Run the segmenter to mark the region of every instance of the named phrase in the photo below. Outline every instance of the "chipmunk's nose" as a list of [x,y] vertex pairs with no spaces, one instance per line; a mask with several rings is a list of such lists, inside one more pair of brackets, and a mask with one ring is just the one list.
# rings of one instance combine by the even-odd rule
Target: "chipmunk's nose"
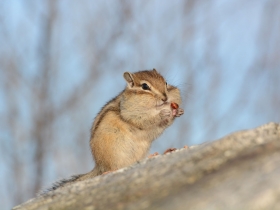
[[166,102],[168,99],[166,93],[163,93],[163,96],[162,101]]

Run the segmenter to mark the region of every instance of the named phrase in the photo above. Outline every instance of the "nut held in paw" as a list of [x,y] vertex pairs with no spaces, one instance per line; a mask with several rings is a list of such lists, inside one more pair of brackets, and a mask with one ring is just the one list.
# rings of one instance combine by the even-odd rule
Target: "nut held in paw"
[[173,109],[178,109],[179,105],[177,103],[173,102],[172,101],[171,106]]

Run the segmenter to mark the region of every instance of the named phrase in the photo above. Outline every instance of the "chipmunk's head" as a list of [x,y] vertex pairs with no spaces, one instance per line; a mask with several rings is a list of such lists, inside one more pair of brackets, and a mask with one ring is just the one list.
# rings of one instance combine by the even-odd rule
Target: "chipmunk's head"
[[167,101],[168,99],[167,88],[167,84],[165,80],[162,75],[157,72],[156,69],[154,69],[150,71],[141,71],[134,73],[125,72],[124,75],[123,75],[127,83],[127,90],[131,91],[132,93],[139,94],[143,94],[148,95],[152,98],[156,99],[156,105],[161,105]]

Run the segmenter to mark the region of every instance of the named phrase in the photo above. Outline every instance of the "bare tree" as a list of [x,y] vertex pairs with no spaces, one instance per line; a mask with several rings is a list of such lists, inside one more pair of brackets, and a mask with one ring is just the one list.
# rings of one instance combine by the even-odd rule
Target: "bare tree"
[[[40,1],[40,3],[33,0],[16,4],[1,2],[0,11],[0,113],[1,117],[0,126],[1,133],[0,162],[4,169],[0,171],[0,176],[5,177],[1,195],[7,203],[17,204],[35,195],[42,186],[62,176],[86,172],[93,167],[88,144],[90,124],[102,105],[121,90],[125,85],[121,76],[122,72],[156,68],[167,76],[167,81],[181,88],[184,101],[185,115],[172,126],[161,139],[154,143],[152,150],[161,151],[170,146],[180,147],[184,145],[217,138],[221,133],[225,134],[234,129],[240,129],[239,124],[244,121],[250,127],[252,121],[256,123],[280,120],[278,109],[280,105],[279,60],[280,39],[279,14],[280,4],[275,0],[269,0],[256,4],[262,8],[261,13],[248,2],[235,1],[219,4],[214,0],[208,2],[191,0],[160,3],[156,1],[114,1],[109,4],[102,1]],[[255,41],[256,52],[252,52],[251,66],[235,72],[243,76],[239,83],[232,86],[228,85],[233,74],[229,69],[233,68],[228,60],[233,54],[230,48],[225,55],[221,55],[220,47],[237,40],[233,35],[226,43],[224,37],[231,28],[224,23],[233,17],[240,22],[248,20],[248,28],[258,23],[258,30],[243,30],[243,34],[250,33],[251,39]],[[246,7],[256,12],[254,17],[242,15]],[[224,89],[235,89],[228,96]],[[224,101],[232,101],[226,105]]]

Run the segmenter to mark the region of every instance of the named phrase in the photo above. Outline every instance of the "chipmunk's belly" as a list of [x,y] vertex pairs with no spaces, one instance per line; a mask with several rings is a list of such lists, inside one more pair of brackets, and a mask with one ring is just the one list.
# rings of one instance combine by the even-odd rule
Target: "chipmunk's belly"
[[103,120],[96,131],[91,143],[92,143],[94,157],[97,165],[102,165],[106,170],[116,170],[133,164],[147,156],[151,143],[151,141],[147,140],[146,137],[145,132],[135,128],[133,128],[124,122],[122,121],[111,121],[109,113]]
[[117,138],[115,142],[116,145],[122,145],[119,151],[118,152],[118,156],[115,158],[122,160],[124,166],[128,166],[137,162],[141,160],[146,157],[149,151],[151,143],[145,139],[144,135],[141,132],[137,131],[128,131],[130,132],[125,131],[122,136],[122,138]]

